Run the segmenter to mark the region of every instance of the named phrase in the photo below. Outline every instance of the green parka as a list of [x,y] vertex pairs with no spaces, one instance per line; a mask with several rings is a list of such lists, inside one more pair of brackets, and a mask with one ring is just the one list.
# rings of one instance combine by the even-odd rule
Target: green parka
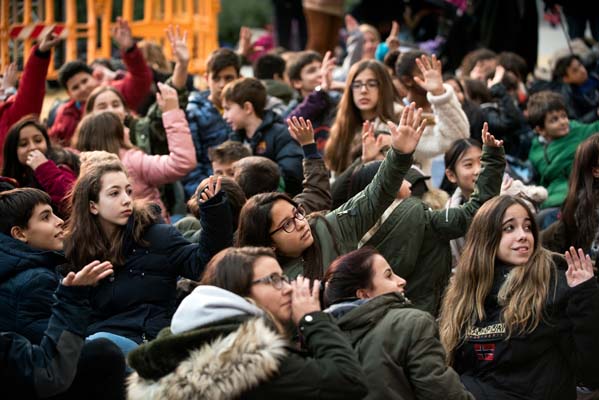
[[432,210],[418,197],[410,197],[401,201],[378,228],[363,244],[375,247],[387,260],[395,273],[407,281],[406,296],[411,300],[415,307],[436,315],[442,295],[450,277],[452,262],[450,240],[464,236],[476,212],[483,203],[493,197],[499,195],[505,163],[504,148],[483,146],[482,167],[474,191],[468,202],[459,207],[441,210]]
[[[354,308],[337,319],[337,324],[349,337],[350,341],[356,352],[366,375],[369,394],[365,399],[372,400],[379,399],[383,400],[466,399],[475,399],[461,384],[459,376],[453,369],[445,365],[445,352],[439,340],[437,327],[433,318],[430,314],[413,308],[401,293],[395,292],[376,297]],[[330,312],[335,315],[334,309]]]
[[[361,192],[357,194],[338,208],[324,215],[311,218],[310,224],[314,241],[318,243],[321,252],[320,256],[323,268],[322,275],[334,259],[341,255],[357,249],[358,243],[363,236],[375,223],[381,215],[394,200],[403,180],[404,176],[412,164],[412,154],[403,154],[391,148],[387,154],[372,182]],[[304,273],[304,256],[294,258],[280,258],[279,260],[286,275],[293,279],[298,275]]]

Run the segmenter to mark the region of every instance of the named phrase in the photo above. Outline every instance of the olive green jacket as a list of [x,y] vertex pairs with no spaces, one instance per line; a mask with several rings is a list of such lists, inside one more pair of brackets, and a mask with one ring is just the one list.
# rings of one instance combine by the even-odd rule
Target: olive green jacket
[[[329,212],[325,215],[312,218],[310,223],[314,239],[320,247],[323,270],[321,276],[334,259],[356,249],[360,240],[364,235],[376,222],[384,211],[394,200],[401,185],[404,176],[412,164],[412,154],[403,154],[391,148],[379,169],[372,182],[363,190],[338,208]],[[304,256],[295,258],[279,260],[284,270],[285,274],[292,278],[304,273]]]
[[395,292],[376,297],[344,314],[337,319],[337,324],[349,337],[366,375],[369,394],[365,399],[431,400],[444,399],[475,399],[461,384],[459,376],[453,369],[445,365],[445,353],[439,339],[435,321],[430,314],[413,308],[401,293]]
[[[169,154],[168,145],[165,128],[162,119],[162,112],[155,101],[150,107],[145,116],[138,118],[128,116],[125,121],[125,125],[129,128],[129,133],[131,142],[148,154],[154,155]],[[175,88],[177,92],[180,109],[185,110],[187,106],[189,91],[185,88]],[[166,83],[173,87],[170,77]]]
[[375,232],[364,244],[375,247],[387,260],[396,274],[407,280],[406,296],[411,300],[415,307],[436,315],[442,295],[450,277],[452,262],[450,240],[464,236],[474,215],[483,203],[493,197],[499,195],[505,163],[504,150],[499,148],[483,146],[482,167],[474,191],[468,202],[461,206],[440,210],[432,210],[423,201],[416,197],[410,197],[401,201]]

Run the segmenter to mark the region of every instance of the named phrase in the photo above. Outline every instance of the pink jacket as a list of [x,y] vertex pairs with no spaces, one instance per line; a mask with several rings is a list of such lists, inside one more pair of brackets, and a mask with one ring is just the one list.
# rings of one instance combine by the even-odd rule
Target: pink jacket
[[162,118],[166,132],[169,149],[169,155],[149,155],[138,149],[121,149],[119,156],[128,172],[133,188],[133,199],[145,199],[159,204],[162,209],[162,214],[168,221],[168,213],[161,201],[158,186],[176,181],[183,177],[193,170],[197,164],[195,150],[187,121],[183,110],[177,109],[163,113]]

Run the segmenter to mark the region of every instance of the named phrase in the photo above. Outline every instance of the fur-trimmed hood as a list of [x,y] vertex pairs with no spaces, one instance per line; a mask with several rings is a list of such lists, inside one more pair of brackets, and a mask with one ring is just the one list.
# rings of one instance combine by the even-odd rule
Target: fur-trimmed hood
[[199,286],[183,300],[173,318],[171,328],[164,329],[155,340],[139,347],[129,354],[129,364],[137,371],[130,376],[128,383],[128,396],[130,400],[145,399],[234,399],[269,379],[279,371],[280,362],[286,355],[287,340],[274,329],[262,315],[262,311],[245,299],[225,290],[210,286]]

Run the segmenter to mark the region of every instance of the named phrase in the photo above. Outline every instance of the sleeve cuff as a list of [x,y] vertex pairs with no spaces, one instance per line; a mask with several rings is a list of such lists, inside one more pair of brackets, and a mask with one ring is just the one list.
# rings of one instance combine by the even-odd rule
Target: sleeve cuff
[[311,144],[303,145],[302,147],[304,154],[304,158],[311,159],[316,159],[321,158],[321,156],[318,152],[318,151],[316,143],[309,143]]

